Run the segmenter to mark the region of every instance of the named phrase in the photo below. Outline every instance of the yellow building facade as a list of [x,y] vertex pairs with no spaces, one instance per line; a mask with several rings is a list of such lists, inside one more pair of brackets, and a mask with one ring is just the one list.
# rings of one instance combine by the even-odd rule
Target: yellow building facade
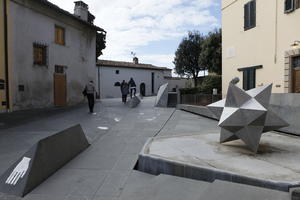
[[278,93],[300,92],[300,25],[299,27],[300,17],[299,0],[222,0],[222,78],[223,94],[227,93],[228,84],[232,78],[239,77],[241,81],[237,84],[246,90],[266,84],[273,83],[273,92]]

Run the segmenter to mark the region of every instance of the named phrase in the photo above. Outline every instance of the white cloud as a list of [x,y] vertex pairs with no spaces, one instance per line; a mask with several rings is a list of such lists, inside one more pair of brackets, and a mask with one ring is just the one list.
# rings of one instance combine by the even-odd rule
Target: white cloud
[[[186,34],[188,30],[192,30],[196,27],[201,27],[210,28],[219,26],[218,20],[210,13],[209,8],[213,7],[220,4],[219,0],[103,0],[99,1],[93,0],[84,0],[89,6],[90,10],[96,17],[95,24],[103,28],[107,31],[107,46],[101,59],[124,60],[131,61],[130,51],[136,51],[138,47],[145,46],[154,41],[169,40],[181,38]],[[155,64],[162,66],[166,66],[173,67],[172,63],[174,54],[162,55],[155,54],[153,55],[144,55],[143,52],[137,52],[141,62]],[[73,12],[73,0],[49,0],[66,10]]]

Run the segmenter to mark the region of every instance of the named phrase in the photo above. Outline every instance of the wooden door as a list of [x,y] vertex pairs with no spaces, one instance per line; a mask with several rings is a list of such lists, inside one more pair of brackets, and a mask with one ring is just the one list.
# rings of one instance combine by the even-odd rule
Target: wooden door
[[67,90],[66,79],[66,75],[64,74],[54,74],[54,105],[57,106],[66,106],[67,104]]
[[292,71],[293,77],[293,81],[292,83],[293,87],[293,93],[300,93],[300,67],[295,67],[297,68],[293,68],[293,73]]

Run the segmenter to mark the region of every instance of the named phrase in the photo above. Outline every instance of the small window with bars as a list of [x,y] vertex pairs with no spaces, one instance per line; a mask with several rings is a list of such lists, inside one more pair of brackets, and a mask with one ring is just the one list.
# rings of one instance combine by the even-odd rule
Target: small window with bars
[[47,64],[47,46],[42,44],[34,43],[33,46],[33,64],[36,65],[46,66]]
[[65,66],[57,65],[55,65],[55,73],[58,74],[64,74],[65,72]]
[[249,2],[244,5],[244,29],[245,31],[255,27],[256,25],[256,2],[257,1],[253,0]]
[[65,28],[61,27],[62,26],[55,25],[55,43],[61,45],[65,45]]

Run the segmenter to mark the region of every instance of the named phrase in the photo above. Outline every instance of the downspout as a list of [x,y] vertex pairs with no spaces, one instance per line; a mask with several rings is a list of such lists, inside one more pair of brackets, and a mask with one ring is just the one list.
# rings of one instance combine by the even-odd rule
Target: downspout
[[100,100],[100,66],[96,66],[98,67],[98,96]]
[[9,83],[9,74],[8,57],[8,39],[7,16],[7,0],[4,0],[4,43],[5,61],[5,76],[6,94],[6,107],[8,112],[10,108],[10,99],[9,88],[10,90]]

